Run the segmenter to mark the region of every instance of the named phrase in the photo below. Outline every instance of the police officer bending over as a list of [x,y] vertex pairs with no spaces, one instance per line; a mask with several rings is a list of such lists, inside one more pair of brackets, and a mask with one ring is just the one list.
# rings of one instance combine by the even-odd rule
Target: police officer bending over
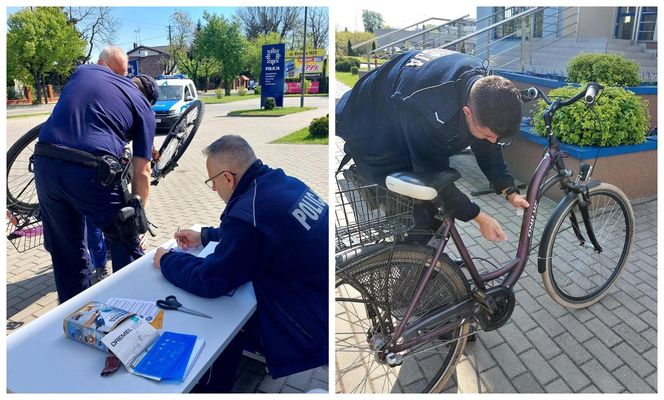
[[[336,107],[336,134],[346,141],[345,152],[353,158],[360,174],[373,183],[385,185],[385,176],[396,171],[412,171],[416,173],[435,173],[449,167],[449,158],[470,145],[481,170],[497,193],[505,196],[511,205],[518,208],[526,208],[530,205],[519,193],[503,159],[501,146],[496,143],[517,133],[521,117],[520,95],[512,83],[500,76],[493,76],[478,58],[448,50],[432,49],[402,53],[360,79],[352,90],[343,95]],[[484,212],[456,187],[452,185],[438,195],[457,220],[477,222],[484,238],[488,240],[506,240],[506,235],[496,220]],[[435,229],[435,208],[429,203],[417,205],[414,211],[417,228]]]
[[286,175],[281,169],[272,169],[258,160],[248,143],[239,136],[228,135],[216,140],[206,149],[207,159],[206,164],[209,178],[206,182],[226,204],[219,228],[203,228],[200,233],[190,230],[179,231],[174,235],[182,249],[218,241],[214,253],[203,259],[186,253],[157,249],[153,263],[172,284],[202,297],[218,297],[247,282],[252,281],[257,301],[257,309],[254,315],[217,360],[195,389],[202,392],[229,392],[233,384],[242,349],[248,344],[262,347],[271,377],[276,378],[328,364],[328,205],[302,182]]
[[[35,150],[35,180],[44,229],[44,245],[51,255],[58,298],[61,303],[76,295],[89,286],[88,267],[89,260],[84,239],[84,216],[88,216],[97,227],[101,228],[109,241],[114,272],[143,255],[131,216],[121,221],[119,212],[130,203],[131,194],[126,189],[128,183],[120,178],[127,176],[129,165],[133,165],[131,188],[133,194],[141,197],[143,206],[148,199],[151,151],[155,130],[155,117],[151,107],[159,93],[154,79],[143,77],[153,86],[147,93],[149,99],[127,78],[114,73],[108,66],[101,63],[97,65],[80,65],[64,88],[52,114],[42,127]],[[132,140],[133,160],[122,159],[124,146]],[[138,204],[133,199],[130,204]]]

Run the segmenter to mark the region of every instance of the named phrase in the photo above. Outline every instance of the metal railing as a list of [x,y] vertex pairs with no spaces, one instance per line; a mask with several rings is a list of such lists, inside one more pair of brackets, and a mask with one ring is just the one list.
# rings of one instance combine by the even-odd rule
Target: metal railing
[[[539,68],[547,73],[559,73],[544,65],[535,65],[533,56],[544,49],[568,38],[574,38],[578,41],[580,14],[580,7],[508,7],[474,21],[466,19],[468,15],[445,22],[437,26],[413,33],[367,52],[367,62],[371,70],[372,56],[376,66],[381,59],[392,57],[392,51],[384,52],[385,49],[393,50],[393,46],[404,43],[407,50],[421,50],[433,48],[451,49],[467,53],[488,60],[492,68],[526,71],[526,66],[534,72]],[[428,21],[428,19],[351,47],[355,49],[381,38],[401,32]],[[475,24],[477,28],[474,32],[461,36],[461,25]],[[456,25],[458,37],[440,46],[441,41],[455,35],[451,31]],[[641,76],[646,82],[654,79],[649,72]],[[608,38],[605,47],[601,51],[607,53],[611,51]],[[440,33],[434,37],[425,34],[436,30]],[[560,75],[567,75],[562,69]]]
[[[392,50],[397,44],[408,43],[412,39],[422,37],[422,41],[412,43],[409,47],[416,49],[432,48],[435,47],[435,39],[431,38],[426,38],[426,34],[433,31],[441,31],[441,29],[455,26],[474,25],[474,21],[465,20],[469,16],[468,14],[452,20],[439,18],[430,18],[405,27],[397,30],[392,31],[367,41],[359,43],[350,48],[355,50],[391,35],[404,32],[410,32],[408,29],[432,20],[440,20],[445,22],[430,28],[416,31],[408,36],[397,39],[389,43],[372,50],[367,53],[367,61],[368,67],[370,70],[372,57],[376,63],[378,59],[388,58],[391,54],[391,51],[380,54],[387,49]],[[457,38],[462,36],[458,29]]]

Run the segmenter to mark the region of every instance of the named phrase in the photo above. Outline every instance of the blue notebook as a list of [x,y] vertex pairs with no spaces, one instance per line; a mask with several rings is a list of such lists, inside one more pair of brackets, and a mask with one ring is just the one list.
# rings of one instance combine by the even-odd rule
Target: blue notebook
[[139,362],[133,369],[133,372],[153,379],[162,380],[184,380],[192,354],[195,358],[198,354],[194,352],[194,348],[197,341],[197,337],[193,335],[182,334],[171,332],[163,332],[159,338],[149,349]]

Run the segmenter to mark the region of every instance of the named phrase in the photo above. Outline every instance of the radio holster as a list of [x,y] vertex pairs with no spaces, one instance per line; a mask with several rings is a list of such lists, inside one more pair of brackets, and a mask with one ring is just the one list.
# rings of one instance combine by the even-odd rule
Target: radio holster
[[125,206],[119,210],[114,221],[123,241],[131,241],[138,236],[149,232],[154,238],[155,234],[151,229],[146,215],[142,200],[139,195],[132,195],[129,190],[128,186],[131,179],[130,174],[132,165],[130,156],[125,152],[120,159],[119,163],[123,168],[120,177],[120,183],[123,191],[125,202]]

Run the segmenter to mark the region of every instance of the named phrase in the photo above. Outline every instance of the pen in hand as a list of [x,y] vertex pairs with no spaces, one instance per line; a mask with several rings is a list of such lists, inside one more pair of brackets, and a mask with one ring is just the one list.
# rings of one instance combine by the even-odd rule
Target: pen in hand
[[177,235],[180,231],[180,227],[178,225],[176,232],[176,244],[177,242],[178,247],[182,247],[182,239],[179,237]]

